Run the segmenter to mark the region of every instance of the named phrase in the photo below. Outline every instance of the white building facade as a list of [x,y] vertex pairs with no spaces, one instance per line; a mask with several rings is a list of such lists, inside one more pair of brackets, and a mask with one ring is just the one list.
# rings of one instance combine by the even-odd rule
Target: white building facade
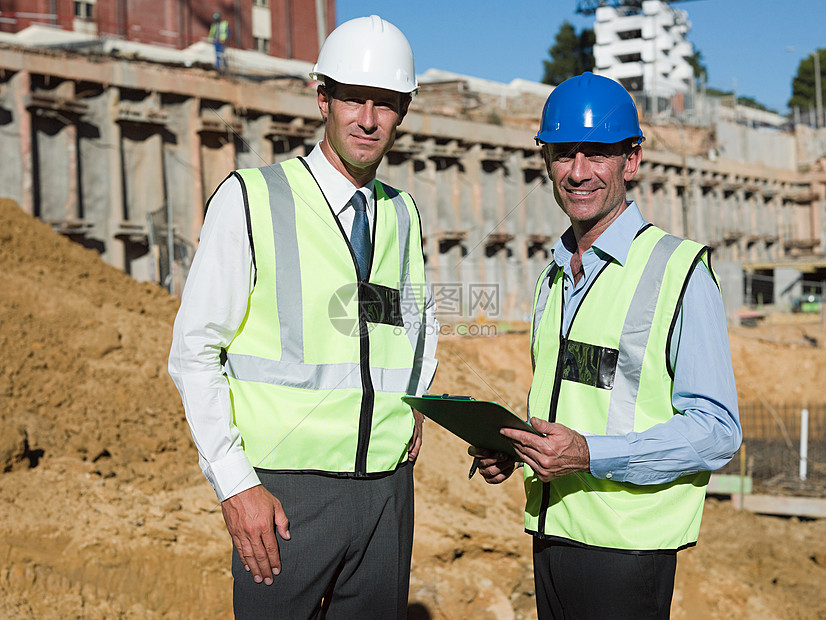
[[[620,7],[602,6],[596,9],[594,27],[596,42],[594,49],[595,72],[616,80],[635,95],[645,95],[648,99],[667,103],[676,95],[690,93],[693,87],[693,69],[688,60],[693,54],[693,45],[685,39],[691,27],[686,11],[675,8],[663,0],[644,0],[640,3],[631,3]],[[663,108],[658,105],[656,112]]]

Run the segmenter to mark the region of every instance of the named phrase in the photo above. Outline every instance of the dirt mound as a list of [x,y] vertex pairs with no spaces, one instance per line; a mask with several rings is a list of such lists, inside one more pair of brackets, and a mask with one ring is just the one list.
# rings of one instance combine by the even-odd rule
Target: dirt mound
[[36,465],[40,459],[60,456],[80,459],[104,478],[116,475],[121,482],[154,482],[162,488],[170,483],[157,478],[157,464],[189,446],[177,393],[166,375],[165,361],[172,319],[178,303],[155,285],[138,283],[100,260],[96,252],[87,250],[52,232],[48,226],[26,215],[11,201],[0,202],[0,282],[3,292],[0,316],[3,326],[0,343],[4,352],[0,381],[3,423],[12,432],[4,433],[1,468],[6,471]]
[[[177,301],[153,285],[141,284],[101,262],[96,254],[64,239],[8,201],[0,200],[0,343],[4,352],[0,366],[0,521],[0,618],[215,618],[230,617],[229,542],[214,494],[200,474],[179,398],[164,369]],[[535,617],[529,541],[521,527],[522,490],[518,477],[497,488],[467,477],[468,460],[463,443],[431,423],[425,426],[425,444],[416,472],[417,506],[410,617],[503,619]],[[806,522],[768,518],[733,511],[729,504],[709,500],[699,546],[680,555],[673,618],[826,618],[826,521]],[[497,399],[523,414],[530,375],[527,333],[482,338],[444,337],[439,346],[440,367],[433,390]],[[805,338],[823,338],[818,326],[773,326],[731,335],[740,389],[771,399],[784,392],[812,398],[823,377],[822,351]]]

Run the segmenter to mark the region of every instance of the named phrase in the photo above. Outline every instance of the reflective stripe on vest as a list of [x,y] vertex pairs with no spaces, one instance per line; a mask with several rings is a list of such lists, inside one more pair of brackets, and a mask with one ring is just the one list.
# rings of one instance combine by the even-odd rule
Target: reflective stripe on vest
[[[228,354],[224,372],[230,377],[246,381],[259,382],[301,389],[330,390],[337,389],[362,389],[359,363],[308,364],[282,360],[269,360],[258,357],[239,354]],[[370,372],[374,390],[378,392],[386,392],[406,394],[410,381],[411,369],[388,369],[371,367]]]
[[619,343],[616,376],[612,391],[606,426],[606,435],[624,435],[634,430],[634,416],[640,384],[640,375],[656,307],[666,267],[670,258],[682,240],[671,235],[665,235],[657,243],[646,265],[625,318]]
[[[224,371],[230,382],[235,416],[249,458],[255,466],[271,469],[326,471],[359,476],[393,470],[404,457],[412,426],[412,413],[398,398],[418,386],[421,365],[419,349],[423,340],[424,272],[418,217],[411,199],[376,181],[375,185],[377,238],[369,284],[359,286],[349,242],[312,176],[299,159],[278,165],[236,172],[249,205],[257,278],[244,324],[227,350]],[[371,299],[378,306],[377,317],[364,310]]]
[[[535,371],[529,398],[530,415],[553,420],[586,434],[619,435],[642,431],[677,414],[671,404],[672,381],[667,366],[668,342],[686,284],[698,260],[706,259],[707,247],[671,236],[651,226],[638,235],[631,247],[626,265],[607,263],[595,277],[570,324],[569,333],[562,334],[563,273],[549,268],[537,284],[532,341]],[[572,540],[592,546],[635,550],[674,549],[696,542],[708,472],[689,475],[666,485],[640,486],[596,478],[586,473],[569,475],[545,484],[526,466],[526,531],[541,536]]]
[[211,24],[208,37],[210,41],[217,41],[222,43],[225,42],[228,36],[228,23],[225,19],[219,22]]

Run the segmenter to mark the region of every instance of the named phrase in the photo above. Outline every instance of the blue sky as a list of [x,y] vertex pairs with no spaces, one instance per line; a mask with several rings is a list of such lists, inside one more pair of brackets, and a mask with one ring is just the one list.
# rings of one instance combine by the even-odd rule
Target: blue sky
[[[549,58],[548,52],[562,23],[567,20],[579,31],[593,26],[593,17],[576,14],[577,0],[514,0],[507,2],[490,0],[337,0],[337,23],[372,13],[378,14],[400,28],[411,42],[416,58],[417,73],[434,68],[507,83],[516,77],[540,82],[543,72],[542,61]],[[692,26],[688,38],[701,53],[708,72],[708,85],[723,90],[736,90],[739,95],[751,97],[782,114],[791,95],[791,83],[801,60],[817,48],[826,48],[826,0],[688,0],[674,3],[675,7],[687,11]]]

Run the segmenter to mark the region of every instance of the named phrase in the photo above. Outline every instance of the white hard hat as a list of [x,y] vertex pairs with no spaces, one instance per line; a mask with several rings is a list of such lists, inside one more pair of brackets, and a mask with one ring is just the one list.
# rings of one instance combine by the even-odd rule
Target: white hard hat
[[310,74],[311,78],[320,80],[326,76],[340,83],[376,87],[403,93],[411,93],[418,88],[412,50],[405,36],[397,27],[375,15],[350,20],[340,25],[328,36],[319,53],[318,60]]

